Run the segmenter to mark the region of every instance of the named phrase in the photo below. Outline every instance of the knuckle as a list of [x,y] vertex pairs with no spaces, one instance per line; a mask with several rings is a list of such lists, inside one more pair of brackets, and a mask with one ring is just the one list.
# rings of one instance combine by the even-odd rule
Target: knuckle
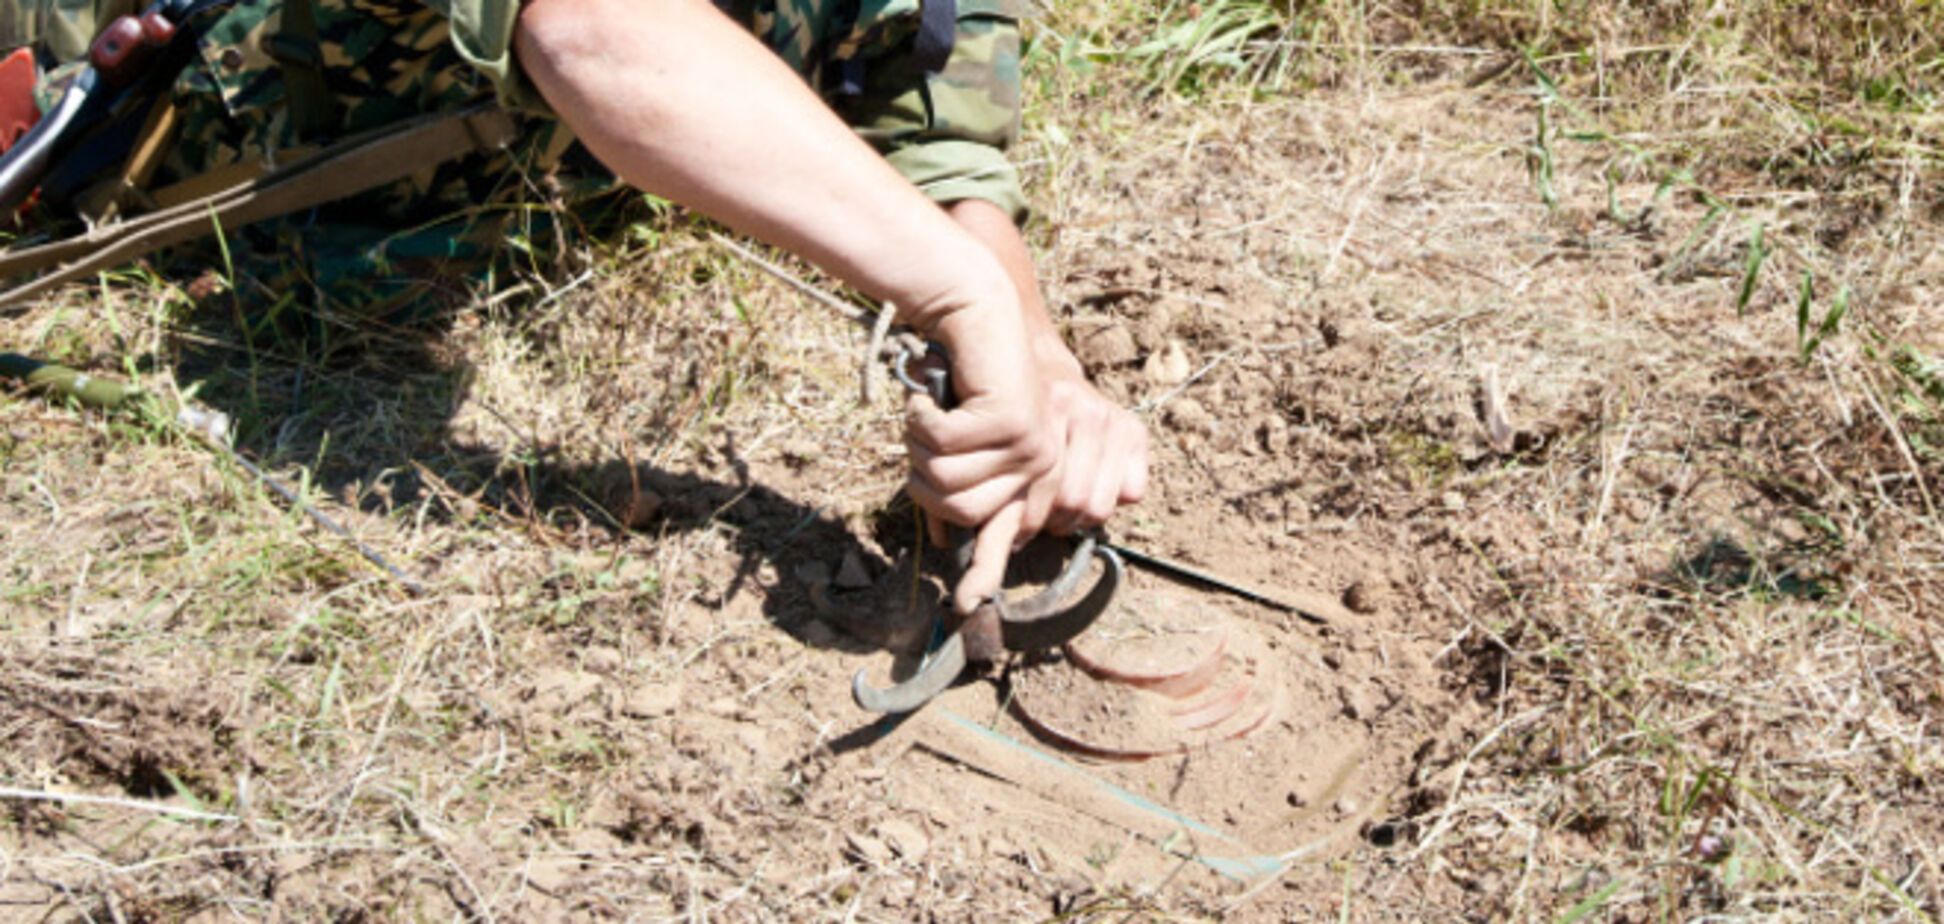
[[1063,511],[1072,511],[1086,509],[1089,505],[1091,493],[1091,486],[1084,482],[1070,479],[1059,491],[1054,506]]
[[972,525],[983,521],[988,513],[975,499],[960,495],[943,499],[939,505],[939,512],[949,521],[959,525]]
[[1035,428],[1027,443],[1030,458],[1043,471],[1051,466],[1058,458],[1062,443],[1048,428]]
[[1084,517],[1087,526],[1097,526],[1106,522],[1115,512],[1117,507],[1114,496],[1092,498],[1085,506]]

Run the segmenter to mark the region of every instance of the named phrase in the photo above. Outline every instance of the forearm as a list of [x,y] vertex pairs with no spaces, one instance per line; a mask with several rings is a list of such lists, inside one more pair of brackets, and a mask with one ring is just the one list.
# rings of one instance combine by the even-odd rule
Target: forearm
[[947,210],[952,219],[997,259],[1018,296],[1022,321],[1034,356],[1043,370],[1078,377],[1085,375],[1078,362],[1069,351],[1040,294],[1033,261],[1023,238],[1004,210],[983,200],[970,199],[953,203]]
[[[990,303],[1002,288],[1013,297],[997,261],[852,133],[788,68],[705,0],[534,0],[523,10],[516,46],[522,66],[549,102],[592,152],[627,182],[692,208],[807,259],[874,297],[897,302],[909,321],[924,330],[971,302]],[[999,325],[981,336],[1019,335],[1006,319],[984,318],[980,326]]]

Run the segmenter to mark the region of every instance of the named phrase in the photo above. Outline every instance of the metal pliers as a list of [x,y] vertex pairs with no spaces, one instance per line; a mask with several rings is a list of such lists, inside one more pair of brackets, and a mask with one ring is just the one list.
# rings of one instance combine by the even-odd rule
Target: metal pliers
[[197,53],[199,40],[210,23],[210,14],[230,8],[237,0],[155,0],[138,15],[122,15],[105,26],[90,47],[88,59],[53,107],[0,158],[0,216],[22,204],[39,187],[45,199],[64,200],[86,186],[98,173],[124,160],[152,105],[163,97]]
[[[1009,603],[1001,592],[985,602],[967,621],[984,619],[988,611],[996,615],[1003,649],[1021,652],[1055,648],[1080,635],[1105,611],[1122,582],[1123,566],[1120,556],[1094,535],[1077,537],[1066,565],[1052,583],[1023,601]],[[861,669],[853,678],[853,698],[863,709],[883,713],[906,713],[917,709],[956,682],[969,663],[963,626],[946,634],[941,623],[933,629],[933,646],[915,673],[891,687],[881,689],[869,686]],[[942,351],[936,344],[921,344],[922,352],[902,348],[893,361],[893,373],[910,390],[927,394],[942,408],[950,409],[956,403],[945,367],[935,364],[924,369],[922,384],[911,376],[911,362]],[[956,526],[951,531],[958,580],[969,565],[975,533]],[[1079,601],[1067,604],[1097,557],[1104,564],[1101,576]]]

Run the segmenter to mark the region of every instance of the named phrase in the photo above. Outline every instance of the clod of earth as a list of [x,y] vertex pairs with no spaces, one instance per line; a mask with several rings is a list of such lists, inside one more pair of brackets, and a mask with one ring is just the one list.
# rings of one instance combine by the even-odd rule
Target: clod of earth
[[1167,387],[1178,385],[1185,381],[1192,372],[1191,365],[1186,349],[1179,341],[1169,340],[1162,349],[1150,355],[1143,368],[1143,372],[1147,379],[1156,386]]
[[1126,326],[1116,323],[1094,325],[1074,331],[1074,350],[1076,358],[1091,371],[1124,366],[1133,362],[1138,358],[1139,348],[1132,333]]

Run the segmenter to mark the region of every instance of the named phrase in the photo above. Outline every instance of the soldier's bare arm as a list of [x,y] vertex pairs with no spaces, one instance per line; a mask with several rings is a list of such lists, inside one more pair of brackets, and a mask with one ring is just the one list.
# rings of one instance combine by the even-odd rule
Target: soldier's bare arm
[[1027,330],[1015,288],[995,256],[884,163],[813,95],[799,78],[704,0],[536,0],[523,8],[515,46],[522,68],[571,129],[621,178],[805,257],[873,296],[897,302],[905,321],[943,343],[952,353],[961,406],[949,414],[922,410],[912,427],[935,461],[953,463],[963,478],[946,491],[920,496],[929,510],[952,521],[982,527],[974,565],[960,585],[960,602],[975,600],[997,588],[1007,552],[1018,534],[1038,529],[1025,504],[1035,484],[1060,478],[1064,426],[1052,411],[1038,367],[1029,358]]

